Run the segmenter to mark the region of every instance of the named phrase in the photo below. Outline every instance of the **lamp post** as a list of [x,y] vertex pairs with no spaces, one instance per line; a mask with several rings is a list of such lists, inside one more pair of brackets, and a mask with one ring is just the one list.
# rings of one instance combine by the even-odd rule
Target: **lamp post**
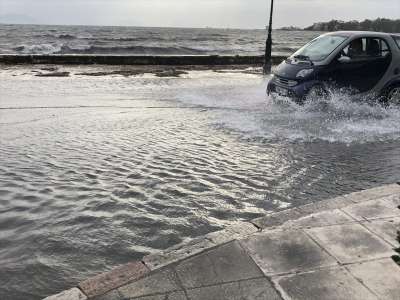
[[265,59],[264,66],[263,70],[264,74],[269,74],[271,73],[272,63],[272,24],[273,16],[274,0],[271,0],[270,18],[269,22],[268,33],[267,42],[266,40]]

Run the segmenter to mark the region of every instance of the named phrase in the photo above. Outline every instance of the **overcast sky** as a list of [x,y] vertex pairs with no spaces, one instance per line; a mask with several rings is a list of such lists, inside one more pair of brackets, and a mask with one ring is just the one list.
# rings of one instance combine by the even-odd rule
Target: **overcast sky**
[[[264,28],[266,23],[269,10],[269,0],[0,0],[0,18],[4,20],[13,20],[47,24],[118,25],[149,26],[205,27]],[[384,17],[391,18],[400,18],[400,0],[275,0],[275,27],[292,25],[304,27],[318,21],[327,21],[334,18],[345,20]]]

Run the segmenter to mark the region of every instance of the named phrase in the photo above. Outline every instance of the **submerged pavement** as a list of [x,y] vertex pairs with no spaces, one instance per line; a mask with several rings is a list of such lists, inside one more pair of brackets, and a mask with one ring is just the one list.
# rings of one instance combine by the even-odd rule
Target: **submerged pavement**
[[84,281],[74,288],[54,296],[50,296],[45,300],[113,300],[132,299],[151,300],[168,299],[172,300],[201,299],[352,299],[400,299],[400,268],[392,258],[400,244],[396,239],[400,224],[400,185],[394,184],[347,195],[276,213],[194,240],[187,244],[179,245],[164,252],[147,256],[142,261],[129,263],[110,272]]

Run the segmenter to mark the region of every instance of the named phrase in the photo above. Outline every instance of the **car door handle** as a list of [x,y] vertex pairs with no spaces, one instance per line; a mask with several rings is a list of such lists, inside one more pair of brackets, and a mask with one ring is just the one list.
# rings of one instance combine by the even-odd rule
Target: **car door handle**
[[394,71],[395,76],[396,75],[399,75],[400,73],[400,68],[396,68]]

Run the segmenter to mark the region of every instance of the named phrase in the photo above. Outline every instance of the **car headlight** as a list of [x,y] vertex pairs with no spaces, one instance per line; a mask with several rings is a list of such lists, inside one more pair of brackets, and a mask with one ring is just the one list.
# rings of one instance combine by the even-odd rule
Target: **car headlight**
[[312,69],[302,69],[304,70],[300,70],[297,74],[296,77],[299,78],[304,78],[308,76],[314,72],[314,70]]

